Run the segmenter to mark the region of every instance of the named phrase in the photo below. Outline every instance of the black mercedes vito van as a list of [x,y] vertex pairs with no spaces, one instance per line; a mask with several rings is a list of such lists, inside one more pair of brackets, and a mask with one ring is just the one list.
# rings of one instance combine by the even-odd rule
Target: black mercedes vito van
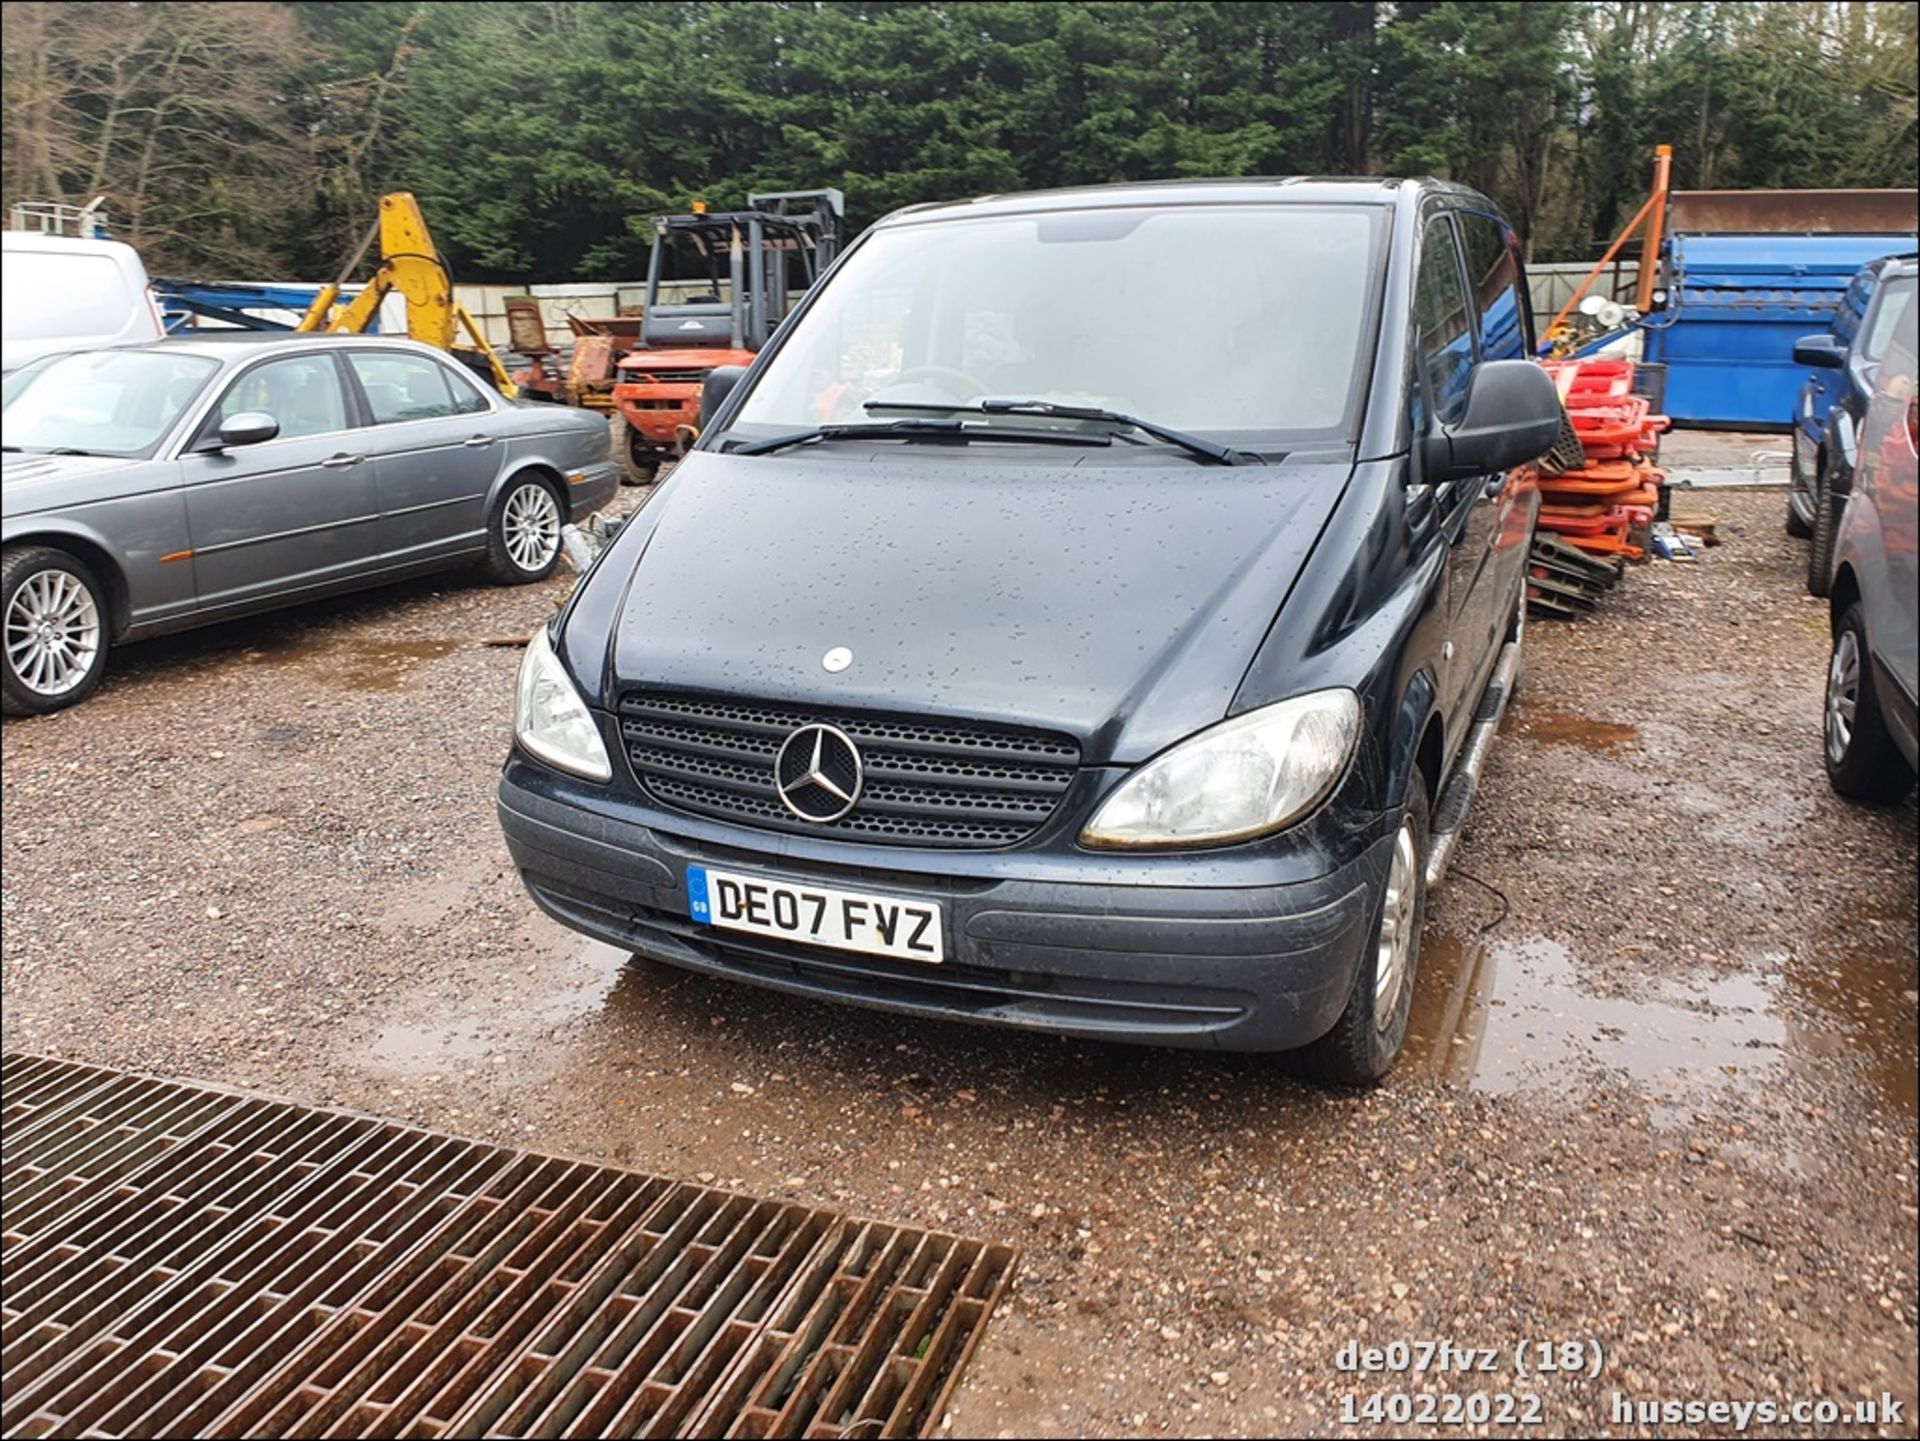
[[1427,888],[1440,877],[1518,667],[1527,547],[1538,502],[1522,468],[1555,440],[1559,403],[1531,353],[1531,310],[1512,230],[1484,196],[1436,181],[1283,179],[1153,184],[998,197],[897,211],[851,246],[747,370],[715,374],[698,445],[600,557],[524,658],[498,808],[511,854],[539,906],[576,930],[676,965],[791,992],[904,1012],[1137,1042],[1253,1050],[1298,1048],[1323,1078],[1361,1084],[1385,1073],[1403,1043]]

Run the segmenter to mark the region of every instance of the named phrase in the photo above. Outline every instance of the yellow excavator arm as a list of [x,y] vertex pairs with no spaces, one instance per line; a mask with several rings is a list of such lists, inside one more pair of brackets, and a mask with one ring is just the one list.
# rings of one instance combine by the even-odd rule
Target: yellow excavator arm
[[[380,199],[379,216],[337,279],[321,291],[295,329],[302,332],[365,333],[387,295],[397,290],[406,300],[408,337],[440,349],[475,354],[485,362],[497,390],[511,399],[519,392],[488,343],[476,320],[455,297],[449,273],[435,248],[416,198],[405,191],[387,194]],[[377,239],[382,260],[375,274],[349,305],[335,313],[342,289]],[[461,344],[462,331],[473,344]]]

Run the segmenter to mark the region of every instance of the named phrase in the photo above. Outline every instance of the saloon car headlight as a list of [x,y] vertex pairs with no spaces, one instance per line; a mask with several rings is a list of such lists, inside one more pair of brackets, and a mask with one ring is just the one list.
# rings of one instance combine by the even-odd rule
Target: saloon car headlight
[[561,770],[596,781],[607,782],[613,774],[597,723],[579,696],[551,644],[545,625],[536,630],[528,645],[518,674],[514,713],[514,729],[517,742],[532,755]]
[[1335,689],[1298,696],[1222,722],[1167,750],[1126,779],[1106,800],[1081,835],[1085,844],[1104,847],[1174,847],[1218,844],[1252,838],[1281,828],[1307,814],[1329,794],[1345,770],[1361,731],[1361,706],[1351,690]]

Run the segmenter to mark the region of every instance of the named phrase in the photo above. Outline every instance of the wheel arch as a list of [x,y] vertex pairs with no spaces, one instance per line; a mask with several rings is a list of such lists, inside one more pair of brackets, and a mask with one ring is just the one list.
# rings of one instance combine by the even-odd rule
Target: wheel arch
[[1444,755],[1444,723],[1437,706],[1437,689],[1431,673],[1425,668],[1417,670],[1404,689],[1394,718],[1388,772],[1388,801],[1397,808],[1405,800],[1408,785],[1418,778],[1430,801],[1436,801]]
[[46,548],[67,552],[90,567],[107,591],[109,610],[109,641],[118,642],[124,637],[131,624],[131,595],[124,562],[102,539],[79,531],[60,528],[25,529],[5,537],[4,551],[8,553],[27,548]]
[[551,463],[544,460],[532,459],[520,462],[505,470],[495,482],[487,502],[487,514],[490,518],[496,514],[506,495],[515,484],[529,476],[537,476],[546,480],[552,487],[560,503],[563,525],[567,522],[570,511],[568,485],[564,475]]
[[1828,593],[1831,627],[1837,632],[1842,617],[1851,606],[1861,599],[1861,591],[1857,575],[1850,561],[1843,561],[1836,569]]

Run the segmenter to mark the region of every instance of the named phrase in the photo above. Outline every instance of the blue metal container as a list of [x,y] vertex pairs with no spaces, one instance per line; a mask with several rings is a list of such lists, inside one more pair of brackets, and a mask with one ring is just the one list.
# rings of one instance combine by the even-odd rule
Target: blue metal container
[[[1793,343],[1802,336],[1828,330],[1854,276],[1869,260],[1914,250],[1920,226],[1920,192],[1913,189],[1829,189],[1825,190],[1675,190],[1667,197],[1660,302],[1652,312],[1635,319],[1629,328],[1643,331],[1643,361],[1666,368],[1665,412],[1682,426],[1789,430],[1806,371],[1792,362]],[[1617,343],[1628,331],[1593,338],[1577,352],[1588,355]]]
[[1915,237],[1884,234],[1706,234],[1675,231],[1664,246],[1668,296],[1666,308],[1644,319],[1646,359],[1667,365],[1666,412],[1684,426],[1789,430],[1805,369],[1792,362],[1792,345],[1799,336],[1827,329],[1851,279],[1862,264],[1881,255],[1915,249]]

